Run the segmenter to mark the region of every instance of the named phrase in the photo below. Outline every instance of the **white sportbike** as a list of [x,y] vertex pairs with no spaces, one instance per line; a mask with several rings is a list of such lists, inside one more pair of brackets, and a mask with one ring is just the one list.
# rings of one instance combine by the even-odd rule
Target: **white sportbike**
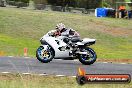
[[81,40],[80,38],[67,36],[60,36],[56,37],[53,35],[53,31],[55,31],[53,30],[51,31],[50,31],[40,39],[41,44],[37,50],[36,52],[36,56],[38,60],[44,63],[48,63],[49,62],[53,60],[51,59],[55,59],[59,58],[64,59],[69,59],[69,58],[73,60],[74,59],[79,59],[79,61],[83,64],[88,65],[93,64],[96,60],[97,56],[94,50],[88,46],[95,44],[95,41],[97,40],[93,39],[85,38]]

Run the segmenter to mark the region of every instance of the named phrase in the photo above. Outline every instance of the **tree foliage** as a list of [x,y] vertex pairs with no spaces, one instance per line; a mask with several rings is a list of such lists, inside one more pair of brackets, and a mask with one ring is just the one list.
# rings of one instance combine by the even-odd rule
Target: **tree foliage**
[[47,0],[33,0],[35,4],[47,4]]
[[7,2],[10,1],[20,2],[29,3],[29,0],[7,0]]
[[74,7],[85,8],[89,9],[87,8],[94,8],[99,7],[102,0],[34,0],[35,3],[44,4],[49,4],[57,6],[67,6]]

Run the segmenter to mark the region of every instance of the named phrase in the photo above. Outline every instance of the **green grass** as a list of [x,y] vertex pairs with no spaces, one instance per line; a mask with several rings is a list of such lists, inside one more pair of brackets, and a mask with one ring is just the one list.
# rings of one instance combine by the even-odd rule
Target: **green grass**
[[29,56],[33,57],[34,56],[35,58],[35,54],[33,53],[35,53],[35,49],[38,47],[39,43],[37,40],[29,39],[18,37],[19,38],[14,38],[10,36],[5,36],[7,35],[0,34],[0,45],[1,43],[0,47],[1,51],[6,52],[5,54],[8,55],[23,56],[24,48],[27,47],[28,47],[28,52]]
[[0,88],[130,88],[132,87],[132,83],[128,84],[86,84],[82,86],[77,84],[76,79],[76,78],[67,77],[63,77],[47,76],[42,76],[32,75],[28,75],[12,74],[0,74]]
[[43,11],[31,10],[12,8],[0,8],[0,51],[4,51],[5,55],[22,56],[23,56],[23,48],[26,47],[28,48],[28,56],[35,57],[35,52],[38,46],[40,45],[39,40],[44,34],[50,30],[55,28],[56,24],[61,22],[70,27],[78,31],[82,37],[96,38],[97,40],[96,44],[91,48],[94,48],[97,53],[99,59],[132,59],[132,25],[131,27],[132,21],[130,20],[123,19],[105,18],[97,18],[93,16],[84,15],[80,14],[60,13],[61,12]]

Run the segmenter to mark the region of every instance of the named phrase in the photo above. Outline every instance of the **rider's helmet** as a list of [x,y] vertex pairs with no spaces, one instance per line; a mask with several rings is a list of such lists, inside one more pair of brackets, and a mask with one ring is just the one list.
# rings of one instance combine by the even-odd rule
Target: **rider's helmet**
[[56,25],[56,29],[59,31],[63,30],[64,28],[65,30],[65,25],[62,23],[60,23]]

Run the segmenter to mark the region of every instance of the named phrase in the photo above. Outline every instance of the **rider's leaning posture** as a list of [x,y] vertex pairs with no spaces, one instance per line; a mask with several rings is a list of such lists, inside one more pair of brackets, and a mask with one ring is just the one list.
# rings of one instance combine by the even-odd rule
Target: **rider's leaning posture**
[[42,37],[41,37],[40,41],[41,45],[39,47],[36,52],[36,56],[38,60],[44,63],[48,63],[49,62],[53,60],[51,59],[60,58],[68,58],[75,59],[73,58],[79,59],[79,61],[83,64],[88,65],[93,64],[96,60],[97,57],[96,54],[93,49],[88,46],[95,44],[96,40],[94,39],[86,38],[80,39],[80,37],[78,33],[72,29],[70,28],[66,28],[64,24],[60,23],[56,25],[56,30],[52,30],[47,33]]
[[60,23],[56,25],[56,31],[54,32],[54,36],[65,36],[65,39],[64,37],[63,41],[68,44],[74,48],[74,47],[73,43],[70,43],[68,39],[68,37],[70,37],[74,39],[74,41],[78,40],[76,41],[80,40],[80,36],[79,33],[78,33],[74,30],[70,28],[66,28],[64,24],[62,23]]
[[70,28],[66,28],[64,24],[62,23],[60,23],[56,25],[56,31],[54,33],[55,36],[70,36],[75,37],[76,36],[80,37],[80,35],[74,30]]

